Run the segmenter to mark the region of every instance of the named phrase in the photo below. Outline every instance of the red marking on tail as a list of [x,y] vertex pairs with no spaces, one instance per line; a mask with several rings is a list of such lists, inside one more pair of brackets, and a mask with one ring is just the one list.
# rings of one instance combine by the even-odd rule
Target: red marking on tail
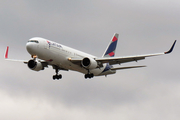
[[112,52],[108,54],[112,57],[113,55],[114,57],[114,54],[116,53]]
[[118,40],[114,35],[114,38],[111,40],[114,42]]
[[9,46],[7,46],[6,52],[5,55],[6,60],[8,57]]

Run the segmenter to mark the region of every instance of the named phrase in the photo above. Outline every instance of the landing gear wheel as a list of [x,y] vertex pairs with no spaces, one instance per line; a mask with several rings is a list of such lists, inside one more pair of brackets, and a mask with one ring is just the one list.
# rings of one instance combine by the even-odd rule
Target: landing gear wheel
[[90,79],[94,77],[94,74],[85,74],[84,78],[85,76],[85,79],[89,78]]
[[56,75],[53,75],[53,80],[57,79],[56,78]]
[[60,76],[59,74],[57,78],[59,79],[63,78],[62,77],[61,73]]
[[58,80],[62,78],[62,77],[61,73],[60,75],[53,75],[53,80],[57,79]]
[[62,75],[57,73],[59,72],[59,67],[57,66],[53,66],[54,70],[55,68],[56,75],[52,75],[54,76],[52,77],[54,81],[55,80],[57,79],[58,80],[62,78]]
[[85,77],[86,80],[88,77],[88,75],[86,73],[84,77]]
[[90,77],[93,78],[94,76],[94,74],[90,74]]

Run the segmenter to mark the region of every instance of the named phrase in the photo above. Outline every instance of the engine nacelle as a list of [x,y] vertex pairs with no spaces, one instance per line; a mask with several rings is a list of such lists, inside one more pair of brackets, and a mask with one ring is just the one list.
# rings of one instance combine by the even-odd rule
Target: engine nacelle
[[33,60],[29,60],[27,66],[28,64],[28,66],[31,70],[38,71],[45,69],[44,68],[41,62],[40,62]]
[[81,63],[83,67],[89,69],[93,69],[97,68],[98,64],[97,63],[94,59],[90,58],[84,58]]

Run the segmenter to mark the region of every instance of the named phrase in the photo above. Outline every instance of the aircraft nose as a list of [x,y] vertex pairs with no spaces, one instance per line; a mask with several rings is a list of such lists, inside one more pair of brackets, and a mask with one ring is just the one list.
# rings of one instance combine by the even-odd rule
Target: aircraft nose
[[35,47],[36,46],[32,43],[28,42],[26,45],[26,48],[28,52],[32,55],[34,55]]

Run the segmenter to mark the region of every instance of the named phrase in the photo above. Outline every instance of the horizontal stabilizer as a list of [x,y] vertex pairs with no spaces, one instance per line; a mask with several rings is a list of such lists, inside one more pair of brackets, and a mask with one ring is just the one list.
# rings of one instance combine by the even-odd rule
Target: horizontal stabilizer
[[111,70],[115,70],[128,69],[134,68],[147,67],[145,66],[132,66],[128,67],[123,67],[115,68],[111,68]]

